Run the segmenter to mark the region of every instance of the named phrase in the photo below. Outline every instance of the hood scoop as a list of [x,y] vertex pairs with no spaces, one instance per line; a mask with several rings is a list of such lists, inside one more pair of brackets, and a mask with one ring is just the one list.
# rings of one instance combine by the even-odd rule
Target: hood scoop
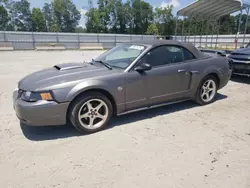
[[59,64],[54,66],[54,68],[55,68],[60,71],[69,70],[73,69],[82,68],[86,66],[82,63],[67,63],[65,64]]

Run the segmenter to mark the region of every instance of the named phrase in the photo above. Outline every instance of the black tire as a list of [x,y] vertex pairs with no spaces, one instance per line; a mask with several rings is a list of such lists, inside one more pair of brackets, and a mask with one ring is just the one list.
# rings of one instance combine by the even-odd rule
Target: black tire
[[[70,106],[70,111],[69,109],[68,117],[71,122],[75,128],[79,131],[83,133],[94,133],[99,131],[103,129],[108,123],[113,114],[113,108],[111,103],[109,99],[104,95],[98,92],[86,92],[75,99]],[[82,106],[87,102],[87,101],[95,99],[101,100],[107,105],[108,111],[107,119],[105,121],[100,127],[93,129],[89,129],[83,126],[80,121],[78,117],[78,113]]]
[[[201,82],[198,88],[197,89],[196,95],[195,98],[195,102],[201,105],[206,105],[214,102],[217,94],[218,86],[218,81],[214,76],[210,75],[209,75],[205,77]],[[202,97],[201,98],[202,90],[202,86],[209,80],[213,80],[215,83],[215,88],[216,86],[215,93],[215,94],[212,99],[208,101],[204,101]]]

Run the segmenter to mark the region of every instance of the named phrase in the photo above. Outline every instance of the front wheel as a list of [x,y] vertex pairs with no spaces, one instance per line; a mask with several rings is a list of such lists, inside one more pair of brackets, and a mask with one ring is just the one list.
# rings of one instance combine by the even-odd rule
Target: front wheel
[[75,100],[72,104],[70,109],[69,118],[71,122],[78,131],[82,132],[93,133],[98,131],[102,129],[106,126],[109,121],[111,117],[113,112],[112,107],[112,105],[108,98],[100,93],[96,92],[90,92],[81,96]]
[[215,77],[211,76],[206,76],[208,77],[204,78],[199,87],[196,93],[196,98],[195,100],[198,104],[203,105],[209,104],[212,103],[215,99],[217,92],[218,88],[217,87],[217,79]]

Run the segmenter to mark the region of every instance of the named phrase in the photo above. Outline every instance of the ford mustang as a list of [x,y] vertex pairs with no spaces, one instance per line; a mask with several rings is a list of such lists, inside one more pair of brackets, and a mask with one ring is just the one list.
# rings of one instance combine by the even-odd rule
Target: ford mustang
[[231,76],[228,59],[220,56],[209,56],[196,49],[193,44],[167,40],[155,40],[153,41],[146,41],[132,42],[120,44],[112,49],[105,52],[98,57],[89,62],[83,63],[76,63],[58,64],[52,67],[39,71],[27,76],[19,81],[18,85],[13,94],[13,104],[16,114],[20,121],[28,125],[36,126],[55,125],[62,125],[69,122],[78,130],[82,132],[92,133],[103,129],[108,123],[113,115],[121,115],[132,112],[188,100],[193,100],[202,105],[206,105],[212,103],[216,97],[217,91],[225,86],[228,82]]

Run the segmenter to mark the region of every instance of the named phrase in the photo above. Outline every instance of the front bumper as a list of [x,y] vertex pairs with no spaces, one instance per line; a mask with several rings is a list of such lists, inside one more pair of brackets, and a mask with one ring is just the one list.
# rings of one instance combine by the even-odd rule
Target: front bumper
[[66,124],[67,108],[68,110],[69,103],[60,103],[60,104],[53,101],[46,101],[28,102],[21,100],[23,99],[18,98],[18,94],[16,90],[13,94],[13,106],[17,116],[20,120],[22,122],[25,124],[35,126],[59,125],[63,125]]
[[231,64],[231,68],[233,72],[233,74],[237,75],[241,75],[250,76],[250,62],[248,63],[247,63],[243,61],[235,60],[233,58],[233,63]]

